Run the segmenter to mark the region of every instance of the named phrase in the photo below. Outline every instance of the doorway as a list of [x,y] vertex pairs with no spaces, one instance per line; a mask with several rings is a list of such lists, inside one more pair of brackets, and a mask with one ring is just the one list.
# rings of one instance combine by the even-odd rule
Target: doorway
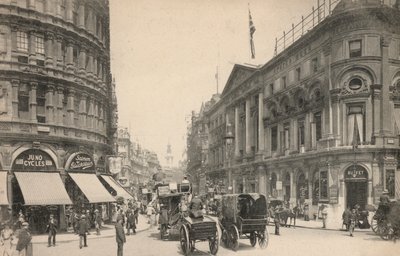
[[367,182],[346,182],[347,195],[346,206],[351,208],[349,209],[353,209],[356,204],[360,205],[360,210],[364,210],[367,203]]

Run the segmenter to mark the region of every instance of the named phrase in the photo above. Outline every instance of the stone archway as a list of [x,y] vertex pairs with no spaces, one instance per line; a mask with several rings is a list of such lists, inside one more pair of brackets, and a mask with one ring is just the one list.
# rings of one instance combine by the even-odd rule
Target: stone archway
[[363,210],[368,203],[368,172],[363,166],[359,165],[353,165],[346,168],[344,174],[344,178],[346,190],[346,200],[345,202],[347,208],[348,206],[351,210],[357,203]]

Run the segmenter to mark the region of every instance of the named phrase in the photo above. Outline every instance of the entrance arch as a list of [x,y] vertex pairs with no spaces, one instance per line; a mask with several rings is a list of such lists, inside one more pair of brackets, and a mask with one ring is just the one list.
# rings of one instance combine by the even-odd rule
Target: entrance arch
[[346,207],[350,207],[352,210],[357,203],[361,209],[364,209],[368,202],[368,171],[363,167],[359,165],[355,165],[348,167],[345,171],[344,175],[344,179],[346,184]]

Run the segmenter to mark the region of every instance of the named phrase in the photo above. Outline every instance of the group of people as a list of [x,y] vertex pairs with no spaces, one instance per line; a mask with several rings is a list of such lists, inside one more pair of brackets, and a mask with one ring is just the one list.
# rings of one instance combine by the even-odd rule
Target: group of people
[[[32,249],[31,242],[32,236],[29,230],[29,223],[25,221],[25,217],[21,210],[18,215],[18,220],[13,223],[11,218],[6,223],[2,223],[0,235],[0,256],[32,256]],[[8,208],[8,212],[9,212],[11,216],[11,208]]]

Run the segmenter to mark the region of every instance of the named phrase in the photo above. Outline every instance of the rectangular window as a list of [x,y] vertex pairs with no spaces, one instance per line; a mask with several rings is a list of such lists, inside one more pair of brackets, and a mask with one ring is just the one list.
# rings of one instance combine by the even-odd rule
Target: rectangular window
[[319,141],[322,137],[322,121],[321,112],[319,112],[314,114],[314,119],[316,131],[315,130],[316,134],[316,140]]
[[359,57],[362,55],[362,45],[361,40],[352,40],[354,41],[349,41],[349,54],[350,58]]
[[299,67],[297,68],[296,69],[296,77],[297,81],[300,81],[301,79],[301,68]]
[[311,61],[311,71],[314,73],[318,72],[318,60],[317,58],[313,58]]
[[17,50],[20,51],[27,52],[28,50],[28,36],[26,32],[18,31],[17,34]]
[[79,116],[80,112],[79,109],[80,103],[80,99],[77,97],[75,97],[74,102],[74,123],[73,125],[77,126],[75,127],[80,127],[80,125],[86,125],[84,124],[80,124],[79,120]]
[[278,132],[277,127],[272,127],[271,130],[271,151],[275,151],[277,150],[278,142],[277,144],[278,140]]
[[300,146],[304,146],[305,142],[305,131],[304,122],[299,122],[298,136],[299,142],[298,141],[299,145]]
[[284,134],[283,132],[284,138],[284,150],[288,150],[290,147],[290,126],[287,124],[284,129]]
[[19,118],[24,119],[28,119],[29,117],[29,90],[27,85],[25,84],[21,84],[19,88],[18,95],[18,106]]
[[321,171],[320,174],[320,199],[328,199],[328,172],[326,171]]
[[73,49],[73,60],[75,67],[78,67],[78,59],[79,61],[78,54],[78,50],[75,46]]
[[43,55],[45,54],[44,41],[44,36],[42,35],[36,35],[35,39],[36,51],[37,54],[41,54]]
[[37,119],[38,123],[44,123],[46,122],[45,109],[45,101],[46,103],[45,95],[45,91],[46,89],[44,85],[38,85],[36,94],[37,108]]
[[287,81],[286,76],[285,76],[281,78],[282,82],[282,87],[284,90],[287,86]]
[[274,93],[274,85],[272,82],[269,86],[270,95],[272,96]]

